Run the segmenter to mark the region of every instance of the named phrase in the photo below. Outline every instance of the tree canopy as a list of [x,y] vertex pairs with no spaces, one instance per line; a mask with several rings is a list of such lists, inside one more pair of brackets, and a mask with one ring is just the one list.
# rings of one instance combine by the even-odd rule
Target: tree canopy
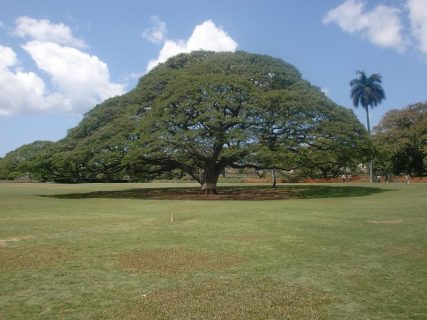
[[136,88],[125,95],[106,100],[87,113],[78,126],[70,130],[67,137],[46,149],[39,157],[36,167],[50,174],[50,179],[58,181],[113,181],[125,175],[132,179],[150,179],[166,172],[182,172],[200,183],[206,193],[216,192],[216,184],[219,176],[225,167],[244,168],[274,168],[290,170],[306,165],[325,167],[329,165],[341,167],[356,161],[362,162],[372,149],[366,131],[351,111],[337,105],[323,94],[321,90],[302,78],[298,70],[284,61],[267,56],[242,52],[232,53],[219,53],[199,51],[188,54],[180,54],[163,63],[141,78]]
[[6,154],[4,158],[0,158],[0,179],[10,180],[19,178],[23,178],[42,179],[42,178],[38,172],[40,170],[34,170],[33,166],[36,161],[41,153],[54,143],[50,141],[35,141],[32,143],[26,144]]
[[387,112],[379,123],[374,129],[374,142],[378,151],[377,157],[378,169],[385,174],[407,174],[421,176],[426,174],[427,166],[427,102],[422,103],[417,103],[400,110],[395,109]]

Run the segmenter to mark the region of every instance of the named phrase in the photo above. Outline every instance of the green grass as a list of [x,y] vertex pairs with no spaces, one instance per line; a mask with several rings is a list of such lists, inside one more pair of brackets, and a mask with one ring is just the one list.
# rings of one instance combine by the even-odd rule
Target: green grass
[[[77,185],[0,183],[0,319],[427,319],[427,184],[380,184],[287,185],[280,188],[290,199],[253,201],[231,200],[172,200],[170,193],[192,193],[192,184],[165,184],[87,184]],[[240,187],[234,184],[224,191],[238,192]],[[166,186],[168,197],[156,197]],[[170,222],[171,212],[175,218],[175,223]]]

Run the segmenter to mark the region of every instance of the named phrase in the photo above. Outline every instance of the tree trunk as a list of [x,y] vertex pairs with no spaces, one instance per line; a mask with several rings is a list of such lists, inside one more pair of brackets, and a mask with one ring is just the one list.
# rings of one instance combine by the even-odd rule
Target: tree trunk
[[[371,159],[369,162],[369,171],[370,183],[373,183],[373,162]],[[369,114],[369,110],[367,105],[365,108],[367,120],[367,127],[369,135],[370,136],[371,134],[370,127]]]
[[201,185],[201,193],[207,195],[213,194],[217,194],[217,183],[219,176],[220,172],[217,172],[217,170],[213,170],[205,169],[205,171],[202,178]]
[[276,178],[276,171],[274,167],[272,170],[272,188],[276,188],[277,181]]
[[206,182],[208,183],[203,183],[201,188],[202,194],[208,195],[213,194],[217,194],[217,192],[216,183],[212,183]]

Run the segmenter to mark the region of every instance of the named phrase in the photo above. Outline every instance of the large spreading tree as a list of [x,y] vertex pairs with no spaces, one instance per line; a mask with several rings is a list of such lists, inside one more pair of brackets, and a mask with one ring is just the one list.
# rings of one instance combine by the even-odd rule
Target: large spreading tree
[[166,172],[181,172],[199,182],[203,191],[208,194],[215,193],[219,175],[227,167],[265,169],[277,168],[289,170],[305,164],[303,157],[335,162],[345,165],[344,158],[362,162],[371,149],[367,133],[351,111],[337,105],[323,94],[319,89],[303,79],[297,69],[281,60],[266,56],[242,52],[232,53],[219,53],[199,51],[173,57],[141,78],[136,88],[125,95],[107,100],[87,113],[79,125],[70,130],[66,138],[60,141],[39,157],[39,167],[49,171],[53,180],[62,181],[111,181],[127,175],[133,179],[149,179]]
[[422,176],[427,174],[427,102],[414,104],[400,110],[396,109],[388,111],[383,117],[379,124],[374,129],[373,139],[377,149],[376,163],[378,168],[384,174],[406,174],[416,176]]

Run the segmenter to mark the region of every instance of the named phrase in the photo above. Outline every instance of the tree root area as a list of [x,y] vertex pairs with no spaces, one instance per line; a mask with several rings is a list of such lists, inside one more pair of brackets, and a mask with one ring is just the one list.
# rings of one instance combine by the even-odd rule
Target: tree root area
[[222,186],[218,188],[216,194],[212,193],[208,194],[201,192],[200,188],[194,187],[153,188],[143,188],[113,191],[99,191],[84,193],[77,193],[50,195],[48,197],[68,199],[97,198],[115,198],[134,199],[157,200],[273,200],[296,199],[319,198],[351,197],[366,196],[371,194],[390,191],[374,187],[344,186],[302,185],[296,186],[280,186],[273,188],[270,186]]

